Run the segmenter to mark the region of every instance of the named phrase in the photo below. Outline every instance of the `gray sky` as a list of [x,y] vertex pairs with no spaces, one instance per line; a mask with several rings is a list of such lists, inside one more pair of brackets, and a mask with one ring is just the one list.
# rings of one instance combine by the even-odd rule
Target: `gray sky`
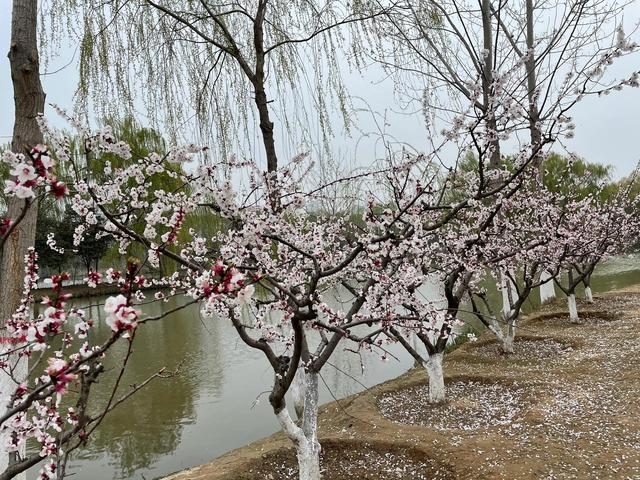
[[[572,112],[577,127],[575,138],[567,144],[571,151],[590,161],[614,165],[616,178],[627,175],[640,159],[640,151],[638,139],[638,112],[640,105],[640,89],[627,89],[604,98],[589,98],[577,106]],[[398,109],[391,82],[378,82],[382,75],[374,71],[364,77],[352,75],[345,80],[347,87],[363,99],[354,101],[355,105],[364,108],[365,104],[382,115],[386,110],[389,121],[385,131],[401,142],[406,142],[421,151],[428,148],[421,119],[390,113]],[[9,64],[5,52],[8,52],[10,29],[10,1],[0,1],[0,44],[4,48],[0,57],[0,142],[4,144],[10,140],[13,122],[13,103]],[[43,75],[42,79],[48,102],[55,103],[65,108],[72,109],[73,95],[78,78],[76,61],[55,73]],[[365,138],[357,132],[350,138],[340,138],[335,141],[337,157],[348,158],[374,157],[381,153],[380,146],[373,137]],[[612,72],[617,75],[640,69],[640,57],[636,54],[620,61]],[[66,49],[61,57],[52,60],[47,70],[54,72],[71,61],[74,53],[72,49]],[[361,113],[358,123],[362,132],[374,132],[377,128],[369,113]],[[640,18],[640,3],[636,2],[629,7],[626,20]],[[50,115],[50,119],[55,123],[59,122]]]

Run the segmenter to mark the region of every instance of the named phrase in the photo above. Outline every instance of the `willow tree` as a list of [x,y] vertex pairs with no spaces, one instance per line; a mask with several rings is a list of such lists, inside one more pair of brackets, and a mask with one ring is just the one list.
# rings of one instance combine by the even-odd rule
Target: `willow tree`
[[[85,110],[92,105],[103,116],[110,116],[117,111],[136,112],[142,104],[148,115],[175,135],[194,119],[203,138],[214,141],[223,157],[236,149],[266,161],[266,171],[274,172],[285,147],[278,145],[278,135],[284,135],[296,142],[294,155],[299,153],[299,142],[310,139],[312,127],[318,126],[326,140],[331,132],[329,113],[333,107],[339,109],[348,125],[348,99],[341,81],[339,52],[347,43],[359,46],[362,35],[367,36],[367,23],[386,9],[373,10],[367,2],[345,2],[263,0],[223,3],[206,0],[111,0],[98,3],[88,0],[54,0],[50,3],[51,39],[71,33],[80,43],[78,107]],[[254,126],[257,122],[260,134],[256,135]],[[328,98],[337,98],[335,105]],[[277,129],[276,118],[282,123]]]

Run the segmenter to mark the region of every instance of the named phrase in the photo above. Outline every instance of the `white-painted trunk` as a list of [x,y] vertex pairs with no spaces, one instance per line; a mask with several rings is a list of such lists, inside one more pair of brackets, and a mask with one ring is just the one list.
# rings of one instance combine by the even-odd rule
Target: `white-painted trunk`
[[320,480],[320,468],[319,459],[320,447],[319,443],[306,440],[296,446],[297,457],[299,469],[299,480]]
[[550,280],[554,277],[548,271],[544,270],[541,274],[541,282],[546,282],[539,286],[541,304],[554,300],[556,298],[555,287],[553,280]]
[[513,330],[508,333],[508,334],[503,336],[501,346],[503,353],[507,354],[511,354],[514,353],[514,340],[515,330]]
[[294,408],[298,419],[302,419],[303,415],[305,399],[305,371],[304,366],[301,361],[300,363],[293,381],[290,388],[293,400]]
[[495,335],[498,340],[498,341],[502,342],[504,337],[504,334],[500,325],[495,319],[492,319],[489,324],[488,329]]
[[585,289],[584,294],[585,292],[585,300],[589,303],[593,303],[593,297],[591,288],[588,285]]
[[506,318],[511,315],[512,307],[512,301],[516,300],[516,295],[515,289],[510,279],[506,275],[502,275],[502,284],[501,289],[503,306],[502,309],[503,316]]
[[411,342],[413,349],[417,352],[419,352],[420,345],[420,341],[419,340],[418,335],[415,331],[411,331]]
[[567,298],[569,313],[570,321],[573,323],[579,323],[579,319],[576,301],[575,296],[574,294],[570,294]]
[[304,389],[305,393],[304,410],[301,427],[295,424],[286,408],[276,414],[283,430],[295,445],[299,469],[299,480],[320,480],[320,444],[317,437],[318,393],[318,372],[306,372],[304,376],[305,382]]
[[[15,391],[17,386],[16,381],[3,370],[0,370],[0,410],[4,413],[9,406],[10,398]],[[10,455],[4,447],[5,443],[8,439],[9,432],[4,431],[0,428],[0,473],[5,471],[9,463]],[[17,359],[14,357],[9,359],[9,364],[14,365],[13,374],[16,379],[22,380],[26,379],[28,372],[28,364],[27,360],[23,358],[19,360],[17,366],[15,363]],[[23,458],[26,454],[26,446],[24,443],[17,453]],[[21,473],[13,478],[19,480],[26,480],[26,473]]]
[[508,320],[507,333],[503,336],[502,341],[502,349],[504,353],[509,354],[514,353],[514,342],[516,331],[516,324],[517,318],[512,318],[514,319]]
[[509,311],[511,310],[511,306],[509,301],[507,288],[506,288],[504,282],[503,285],[501,289],[502,297],[502,310],[503,316],[507,316]]
[[316,372],[307,372],[305,375],[305,394],[304,413],[302,427],[305,442],[301,442],[297,447],[299,468],[299,480],[320,480],[320,444],[317,437],[318,397],[318,380],[319,374]]
[[437,403],[442,402],[446,399],[445,390],[443,368],[443,358],[444,354],[441,352],[429,356],[429,358],[423,365],[427,373],[429,381],[429,403]]

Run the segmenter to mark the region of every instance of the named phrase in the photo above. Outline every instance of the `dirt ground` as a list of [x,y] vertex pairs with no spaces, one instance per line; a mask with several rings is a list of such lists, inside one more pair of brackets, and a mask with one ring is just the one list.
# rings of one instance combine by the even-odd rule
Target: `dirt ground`
[[[425,372],[415,369],[402,376],[361,393],[320,407],[320,438],[323,445],[323,479],[328,480],[351,479],[510,479],[585,479],[640,480],[640,286],[596,296],[594,305],[579,304],[579,311],[584,320],[582,325],[569,324],[565,303],[548,305],[521,323],[513,356],[500,355],[491,337],[485,334],[478,341],[465,344],[444,359],[448,402],[433,407],[425,402],[427,389]],[[290,442],[280,433],[230,452],[210,463],[167,477],[172,480],[283,480],[296,478],[296,465]]]

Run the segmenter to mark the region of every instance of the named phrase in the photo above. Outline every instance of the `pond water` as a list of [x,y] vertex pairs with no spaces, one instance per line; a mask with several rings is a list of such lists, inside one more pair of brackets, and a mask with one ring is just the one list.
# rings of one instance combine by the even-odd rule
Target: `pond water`
[[[153,479],[193,466],[207,462],[229,451],[277,431],[279,427],[268,402],[266,390],[270,387],[273,374],[262,353],[249,348],[242,343],[230,323],[201,317],[195,305],[174,314],[160,322],[144,325],[138,331],[131,360],[123,382],[125,386],[139,382],[163,367],[173,371],[180,364],[181,374],[168,379],[157,379],[110,414],[92,436],[88,445],[76,454],[70,467],[70,473],[78,473],[77,477],[95,480],[128,479]],[[345,350],[346,343],[323,369],[320,395],[322,403],[344,397],[400,375],[413,366],[413,360],[399,346],[392,346],[389,351],[398,358],[383,362],[377,356],[369,354],[358,356]],[[597,293],[640,282],[640,257],[615,258],[600,267],[592,278],[592,289]],[[178,299],[164,304],[155,304],[144,314],[153,315],[175,307]],[[110,391],[106,377],[97,393],[96,403],[103,404]],[[101,321],[96,328],[96,334],[102,337],[109,335],[108,325]],[[95,319],[101,310],[100,299],[92,299]],[[525,309],[536,308],[537,292]],[[119,342],[120,354],[124,354],[126,342]],[[117,372],[113,370],[108,377],[113,378]],[[28,477],[35,478],[37,468]],[[494,301],[499,301],[494,291]]]

